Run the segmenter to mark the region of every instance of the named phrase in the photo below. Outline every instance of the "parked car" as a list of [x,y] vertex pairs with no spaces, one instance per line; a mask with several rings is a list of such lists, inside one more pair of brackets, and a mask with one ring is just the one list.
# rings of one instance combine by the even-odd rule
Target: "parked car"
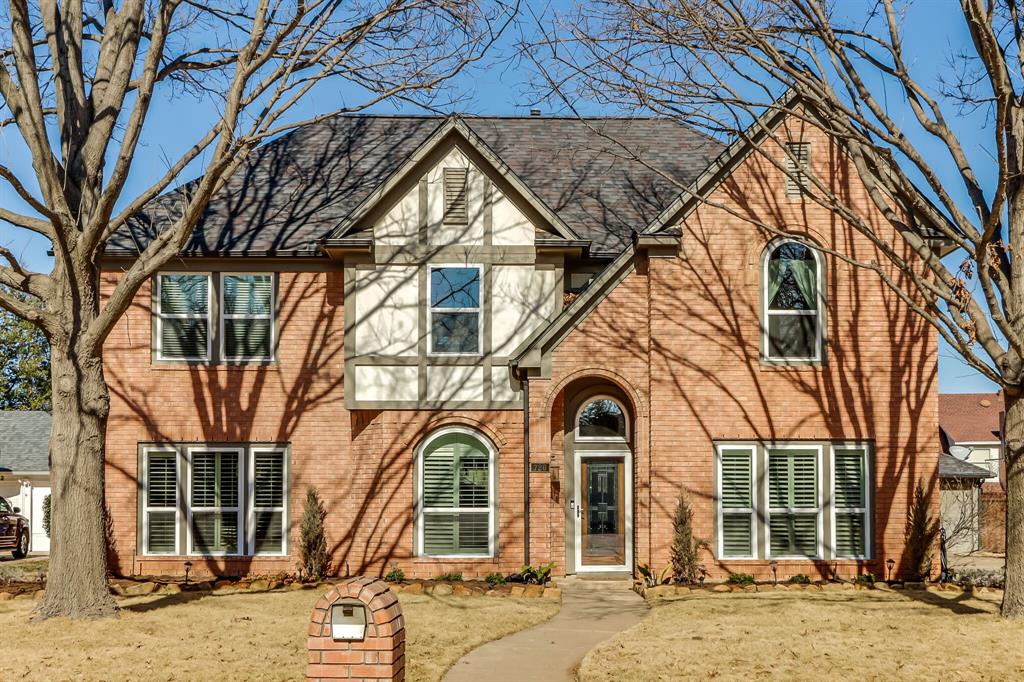
[[15,559],[25,558],[29,551],[30,528],[28,519],[20,514],[20,508],[11,506],[5,498],[0,497],[0,549],[10,549]]

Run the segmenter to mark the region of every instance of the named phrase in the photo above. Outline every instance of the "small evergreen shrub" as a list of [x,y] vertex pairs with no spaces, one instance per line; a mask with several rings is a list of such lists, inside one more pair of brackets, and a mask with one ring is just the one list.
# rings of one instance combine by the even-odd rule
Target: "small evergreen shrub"
[[328,576],[330,559],[327,547],[327,542],[324,522],[326,515],[326,509],[315,487],[308,486],[301,522],[300,551],[301,570],[307,580],[318,581]]
[[876,582],[876,578],[873,573],[868,572],[870,573],[860,574],[855,577],[855,582],[860,583],[872,585]]
[[795,584],[805,584],[803,585],[811,584],[811,578],[805,574],[797,574],[789,577],[789,582]]
[[494,572],[487,575],[485,581],[492,587],[493,587],[507,583],[507,578],[503,574]]
[[754,585],[755,583],[754,577],[750,574],[742,573],[730,573],[726,581],[728,584],[737,585]]
[[42,505],[42,511],[43,515],[42,524],[45,533],[48,538],[50,537],[51,502],[51,495],[46,495],[43,500]]
[[383,579],[385,582],[394,583],[404,581],[405,577],[404,571],[395,564],[391,564],[391,569],[388,573],[384,575]]
[[919,480],[916,485],[912,503],[908,513],[906,532],[906,557],[905,570],[910,577],[915,580],[923,580],[927,578],[930,572],[933,556],[932,552],[934,543],[939,531],[938,522],[930,515],[930,495],[925,493],[923,482]]
[[676,582],[688,584],[697,582],[700,572],[699,551],[708,544],[705,540],[694,538],[692,524],[693,513],[681,491],[677,504],[673,524],[673,541],[670,554],[672,576]]
[[459,582],[463,581],[463,576],[461,572],[450,572],[448,573],[444,573],[434,578],[434,580],[444,582]]

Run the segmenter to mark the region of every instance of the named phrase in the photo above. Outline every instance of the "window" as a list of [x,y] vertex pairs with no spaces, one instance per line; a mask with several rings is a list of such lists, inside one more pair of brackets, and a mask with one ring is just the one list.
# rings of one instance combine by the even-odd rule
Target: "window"
[[144,462],[144,531],[143,545],[146,554],[173,554],[177,552],[178,524],[178,497],[177,452],[173,450],[152,450],[146,452]]
[[188,360],[208,360],[210,356],[210,278],[208,274],[162,274],[157,277],[157,359]]
[[822,328],[821,319],[822,297],[819,287],[819,270],[817,256],[811,248],[797,242],[787,241],[771,246],[765,260],[764,277],[764,308],[765,312],[764,333],[764,353],[767,360],[783,360],[818,361],[822,356]]
[[444,224],[468,225],[467,189],[468,181],[468,168],[444,168],[443,173],[443,186],[445,207],[443,220]]
[[576,436],[577,440],[604,441],[622,441],[628,439],[627,420],[623,409],[614,399],[601,397],[590,401],[580,410],[577,420],[577,427]]
[[224,274],[221,283],[222,299],[221,311],[222,321],[222,357],[226,360],[272,360],[274,355],[274,276],[270,274]]
[[753,477],[754,447],[719,447],[719,492],[720,506],[719,525],[720,531],[719,556],[726,558],[747,558],[755,556],[754,539],[754,495]]
[[833,544],[836,556],[843,558],[866,558],[868,554],[868,522],[867,517],[869,489],[867,482],[867,453],[864,448],[846,447],[836,447],[833,454]]
[[481,268],[476,266],[431,267],[429,283],[430,327],[430,353],[435,354],[479,354],[481,349]]
[[774,557],[816,557],[820,556],[818,530],[819,520],[818,462],[820,450],[808,448],[769,448],[767,456],[767,471],[769,516],[768,529],[769,540],[768,545],[770,555]]
[[253,448],[251,455],[250,476],[252,511],[250,518],[250,554],[283,554],[285,550],[285,502],[287,498],[287,487],[285,471],[285,451]]
[[288,501],[288,454],[285,448],[272,446],[190,447],[170,445],[143,449],[141,461],[141,480],[139,504],[142,527],[140,549],[144,555],[179,554],[206,555],[287,555]]
[[422,447],[418,459],[418,554],[429,556],[493,556],[494,482],[494,449],[478,435],[463,429],[449,429],[433,435]]
[[808,191],[809,185],[810,143],[786,143],[787,154],[785,159],[786,177],[786,185],[785,189],[787,197],[801,197]]

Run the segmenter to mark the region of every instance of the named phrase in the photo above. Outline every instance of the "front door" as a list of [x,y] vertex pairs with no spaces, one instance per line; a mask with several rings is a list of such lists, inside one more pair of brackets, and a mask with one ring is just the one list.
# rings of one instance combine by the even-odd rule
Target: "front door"
[[632,562],[631,531],[630,459],[627,452],[604,453],[576,452],[576,486],[578,501],[576,505],[576,566],[578,571],[610,571],[629,570]]

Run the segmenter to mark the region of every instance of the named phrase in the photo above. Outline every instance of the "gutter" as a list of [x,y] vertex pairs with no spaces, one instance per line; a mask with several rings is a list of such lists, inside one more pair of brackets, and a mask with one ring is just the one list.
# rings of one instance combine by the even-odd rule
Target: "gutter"
[[523,416],[524,420],[523,431],[523,475],[524,493],[523,497],[524,519],[524,566],[530,565],[530,459],[530,454],[529,383],[525,373],[521,373],[517,358],[510,363],[511,372],[521,384],[523,392]]

